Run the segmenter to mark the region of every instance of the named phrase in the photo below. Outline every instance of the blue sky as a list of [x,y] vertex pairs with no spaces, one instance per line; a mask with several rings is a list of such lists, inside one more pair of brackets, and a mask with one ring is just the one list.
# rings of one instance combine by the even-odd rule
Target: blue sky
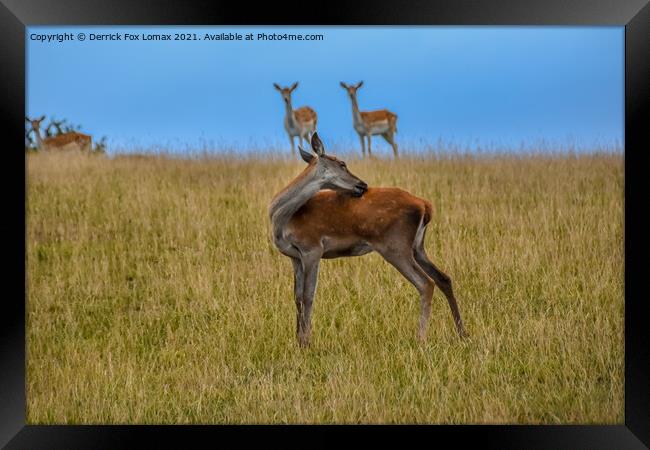
[[[352,128],[351,103],[338,82],[365,82],[358,95],[362,110],[387,108],[398,114],[398,145],[445,142],[465,147],[534,145],[542,140],[585,148],[623,144],[624,120],[624,27],[132,27],[91,27],[30,27],[27,32],[27,111],[30,116],[51,115],[81,124],[84,131],[97,137],[108,136],[109,150],[164,147],[177,151],[208,146],[240,148],[290,148],[283,126],[284,105],[272,82],[286,85],[299,80],[300,84],[293,97],[294,106],[310,105],[319,115],[318,129],[325,142],[358,148],[358,137]],[[31,34],[77,33],[196,33],[200,38],[206,33],[323,33],[323,41],[93,41],[41,42],[30,39]],[[389,147],[379,138],[372,141],[379,152],[389,152]]]

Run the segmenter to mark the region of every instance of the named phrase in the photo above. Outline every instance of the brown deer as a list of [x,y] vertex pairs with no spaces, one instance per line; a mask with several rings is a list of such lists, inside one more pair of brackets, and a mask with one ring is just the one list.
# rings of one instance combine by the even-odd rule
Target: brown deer
[[309,345],[311,330],[311,311],[317,283],[320,259],[357,256],[376,251],[414,285],[420,294],[421,310],[419,325],[419,339],[425,339],[434,285],[438,285],[448,300],[458,333],[462,337],[467,336],[452,289],[451,279],[434,265],[426,255],[424,244],[426,227],[431,218],[431,204],[398,188],[371,188],[347,169],[345,162],[324,153],[323,145],[316,132],[311,139],[312,154],[299,147],[301,156],[308,165],[298,176],[274,197],[269,208],[273,242],[281,253],[291,258],[294,271],[294,293],[297,310],[296,337],[301,347]]
[[371,150],[371,135],[381,135],[392,147],[395,159],[398,157],[398,151],[394,136],[397,131],[396,125],[397,119],[397,115],[385,109],[373,111],[360,111],[357,99],[357,91],[363,84],[363,80],[355,85],[348,85],[342,81],[340,84],[347,92],[351,100],[353,116],[353,126],[359,135],[361,141],[362,153],[365,157],[365,137],[367,137],[368,143],[368,155],[372,157]]
[[309,135],[316,131],[317,119],[317,114],[311,107],[304,106],[294,110],[292,106],[292,101],[291,97],[292,93],[298,86],[298,82],[295,82],[291,87],[283,88],[276,83],[273,83],[274,87],[280,92],[285,104],[285,111],[284,126],[290,140],[291,144],[292,155],[295,155],[294,137],[298,135],[301,146],[303,139],[309,141]]
[[36,136],[37,145],[39,150],[44,151],[49,151],[56,150],[60,151],[65,150],[76,150],[84,152],[90,152],[92,147],[92,140],[91,136],[77,132],[69,132],[54,136],[43,138],[40,131],[40,124],[46,118],[43,116],[38,119],[30,119],[26,117],[26,121],[31,124],[33,130]]

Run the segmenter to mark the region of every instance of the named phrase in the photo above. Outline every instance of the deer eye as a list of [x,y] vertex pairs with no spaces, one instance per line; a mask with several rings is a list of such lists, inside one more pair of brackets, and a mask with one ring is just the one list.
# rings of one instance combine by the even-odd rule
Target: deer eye
[[345,169],[347,167],[345,162],[341,162],[339,163],[341,167]]

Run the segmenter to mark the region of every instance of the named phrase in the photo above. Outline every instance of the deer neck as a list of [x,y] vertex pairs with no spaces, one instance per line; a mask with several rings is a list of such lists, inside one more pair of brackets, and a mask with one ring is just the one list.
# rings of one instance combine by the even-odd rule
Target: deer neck
[[353,120],[356,123],[362,123],[362,120],[357,100],[356,93],[351,99],[352,106]]
[[35,133],[37,145],[39,150],[43,150],[44,148],[44,144],[43,139],[40,132],[40,127],[36,128],[33,128]]
[[284,229],[293,215],[310,199],[322,188],[322,183],[316,176],[315,165],[310,165],[274,198],[269,209],[269,213],[273,228],[273,235],[276,242],[282,239]]
[[293,127],[295,124],[295,120],[291,100],[289,100],[289,101],[285,103],[285,106],[287,121],[290,127]]

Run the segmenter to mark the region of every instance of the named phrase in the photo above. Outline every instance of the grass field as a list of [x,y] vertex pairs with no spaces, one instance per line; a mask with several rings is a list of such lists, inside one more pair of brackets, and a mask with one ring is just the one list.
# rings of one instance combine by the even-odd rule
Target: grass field
[[436,289],[427,343],[416,340],[419,302],[415,289],[378,255],[323,261],[314,307],[312,347],[301,351],[296,342],[291,262],[272,246],[267,211],[270,198],[303,169],[304,163],[264,157],[185,160],[160,157],[93,157],[35,154],[27,158],[27,419],[30,424],[76,423],[624,423],[623,158],[620,153],[574,156],[443,156],[366,161],[348,160],[350,170],[371,185],[398,186],[432,202],[434,211],[425,246],[434,263],[451,276],[470,340],[458,339],[445,298]]

